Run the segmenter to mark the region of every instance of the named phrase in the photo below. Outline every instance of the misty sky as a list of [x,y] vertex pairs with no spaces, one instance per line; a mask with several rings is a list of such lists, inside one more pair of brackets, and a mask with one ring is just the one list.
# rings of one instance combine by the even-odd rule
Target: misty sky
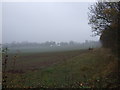
[[92,37],[90,36],[94,33],[91,32],[91,28],[88,24],[88,15],[87,13],[89,12],[88,7],[94,3],[86,2],[80,2],[76,3],[72,2],[62,3],[49,2],[45,3],[41,2],[32,3],[28,2],[24,3],[19,2],[19,3],[12,2],[2,3],[2,37],[3,43],[9,43],[15,41],[20,42],[24,41],[33,42],[38,42],[53,41],[60,42],[62,41],[67,42],[72,40],[75,41],[79,42],[83,42],[86,40],[99,40],[99,37]]

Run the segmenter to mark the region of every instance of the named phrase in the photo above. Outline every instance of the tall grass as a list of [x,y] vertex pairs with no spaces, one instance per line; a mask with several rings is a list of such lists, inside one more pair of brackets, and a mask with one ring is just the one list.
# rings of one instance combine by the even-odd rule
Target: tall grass
[[2,73],[3,75],[2,79],[3,77],[2,82],[2,87],[5,88],[8,86],[6,84],[7,80],[7,76],[6,72],[7,68],[8,54],[8,48],[4,48],[6,49],[3,49],[2,53],[5,55],[3,55],[4,59],[3,57],[4,61],[3,59],[3,65],[2,63],[3,67],[2,70],[3,68],[2,72],[3,71]]

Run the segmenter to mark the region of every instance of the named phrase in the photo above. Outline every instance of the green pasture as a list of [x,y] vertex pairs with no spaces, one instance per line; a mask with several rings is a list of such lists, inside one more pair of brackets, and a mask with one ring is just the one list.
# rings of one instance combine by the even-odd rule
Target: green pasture
[[[8,75],[7,82],[7,87],[12,87],[17,88],[15,87],[30,88],[75,88],[83,88],[102,87],[107,87],[109,83],[115,83],[117,82],[117,78],[115,75],[115,78],[110,78],[118,72],[116,71],[117,65],[117,59],[111,54],[110,50],[100,48],[102,49],[86,50],[66,51],[62,52],[58,52],[38,53],[28,53],[24,54],[22,53],[17,57],[16,58],[16,63],[13,69],[14,69],[15,72],[10,72],[12,65],[12,57],[14,57],[15,56],[11,54],[9,58],[8,65],[9,68],[6,70],[8,70],[7,77]],[[20,70],[24,72],[18,72],[17,73],[17,69],[19,71]],[[116,85],[114,84],[109,87],[113,87]]]

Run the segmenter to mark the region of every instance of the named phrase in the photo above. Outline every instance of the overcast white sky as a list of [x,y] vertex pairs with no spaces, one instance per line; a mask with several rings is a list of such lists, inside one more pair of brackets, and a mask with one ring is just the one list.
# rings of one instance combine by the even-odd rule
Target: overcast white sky
[[2,3],[0,1],[0,43],[2,43]]
[[3,39],[2,37],[3,43],[9,43],[14,41],[21,42],[23,41],[36,42],[54,41],[58,42],[63,41],[67,41],[67,42],[71,40],[79,42],[83,42],[86,40],[99,40],[99,37],[92,37],[90,36],[94,33],[91,32],[91,28],[88,24],[88,15],[87,13],[89,12],[88,7],[94,3],[88,2],[58,2],[48,2],[45,3],[41,2],[23,2],[25,3],[19,2],[5,2],[7,3],[2,3],[2,33]]

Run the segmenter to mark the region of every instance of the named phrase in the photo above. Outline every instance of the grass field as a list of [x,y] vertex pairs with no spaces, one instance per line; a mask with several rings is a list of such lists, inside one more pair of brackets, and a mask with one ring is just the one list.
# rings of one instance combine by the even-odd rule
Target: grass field
[[[22,53],[16,54],[16,58],[15,56],[14,58],[15,54],[11,54],[7,55],[9,56],[7,64],[7,75],[6,84],[8,88],[93,88],[98,87],[96,88],[111,87],[116,87],[117,85],[117,78],[118,80],[117,73],[117,58],[113,55],[111,53],[109,49],[108,49],[98,48],[100,49],[86,50],[64,51],[58,52],[34,53]],[[15,64],[13,67],[13,63],[15,59]]]

